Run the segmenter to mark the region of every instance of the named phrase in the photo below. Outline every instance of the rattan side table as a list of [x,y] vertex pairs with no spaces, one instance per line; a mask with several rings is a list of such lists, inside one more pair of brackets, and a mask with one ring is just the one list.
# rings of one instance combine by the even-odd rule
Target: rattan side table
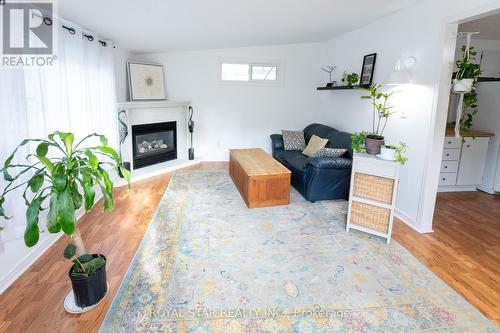
[[346,230],[354,229],[365,232],[385,238],[389,244],[391,238],[396,197],[399,175],[400,164],[398,162],[382,160],[372,155],[354,153],[350,187],[350,191]]

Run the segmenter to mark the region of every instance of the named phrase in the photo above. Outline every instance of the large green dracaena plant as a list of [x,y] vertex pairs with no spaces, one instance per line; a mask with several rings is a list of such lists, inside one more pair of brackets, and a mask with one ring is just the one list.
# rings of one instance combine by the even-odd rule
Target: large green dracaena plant
[[[107,171],[111,169],[120,170],[125,179],[130,183],[130,172],[124,168],[120,157],[114,149],[108,146],[106,137],[95,133],[87,136],[74,145],[74,134],[64,132],[54,132],[46,139],[24,139],[6,160],[1,171],[7,184],[0,196],[0,217],[8,218],[2,206],[8,193],[18,188],[24,187],[23,197],[27,206],[24,239],[26,246],[31,247],[38,243],[40,231],[38,225],[40,212],[48,207],[47,222],[47,228],[50,233],[57,233],[61,231],[71,236],[75,235],[76,227],[75,211],[83,205],[86,211],[91,210],[95,203],[95,188],[100,186],[104,199],[104,210],[113,211],[112,182]],[[35,154],[27,154],[25,164],[12,164],[14,157],[19,148],[31,142],[38,143]],[[100,138],[100,145],[83,147],[92,138]],[[20,177],[30,171],[32,175],[27,181],[21,181]]]

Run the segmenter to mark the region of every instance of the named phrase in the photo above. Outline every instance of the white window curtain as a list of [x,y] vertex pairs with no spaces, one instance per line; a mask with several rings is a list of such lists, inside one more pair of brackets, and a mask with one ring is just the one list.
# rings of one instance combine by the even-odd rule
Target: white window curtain
[[[70,23],[64,24],[75,28],[75,34],[71,34],[59,24],[59,51],[53,67],[14,69],[0,69],[0,150],[0,164],[4,161],[21,140],[25,138],[46,138],[48,134],[57,130],[73,132],[76,140],[92,133],[106,134],[110,146],[117,148],[116,97],[112,44],[102,46],[97,36],[91,41],[82,36],[82,30]],[[19,193],[11,193],[4,204],[7,213],[14,216],[14,220],[6,221],[0,220],[0,226],[7,226],[6,230],[0,232],[2,242],[14,238],[22,237],[25,223],[25,205]],[[1,176],[0,187],[2,188],[6,185]],[[33,146],[28,148],[33,151],[37,147]],[[41,230],[45,223],[41,221]],[[21,151],[19,156],[25,155]],[[2,251],[0,244],[0,257]]]

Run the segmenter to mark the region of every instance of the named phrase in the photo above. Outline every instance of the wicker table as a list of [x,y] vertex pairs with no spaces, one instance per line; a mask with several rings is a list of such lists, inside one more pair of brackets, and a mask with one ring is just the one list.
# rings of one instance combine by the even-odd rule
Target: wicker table
[[350,190],[349,204],[346,228],[347,233],[351,229],[355,229],[385,238],[389,244],[391,238],[398,181],[400,164],[397,162],[382,160],[372,155],[364,154],[354,154]]

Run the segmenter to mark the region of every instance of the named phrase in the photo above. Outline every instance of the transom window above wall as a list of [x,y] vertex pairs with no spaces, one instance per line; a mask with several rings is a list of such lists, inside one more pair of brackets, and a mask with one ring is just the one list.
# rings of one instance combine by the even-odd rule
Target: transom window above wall
[[283,82],[283,65],[277,61],[268,61],[264,62],[258,61],[246,61],[231,59],[219,60],[219,80],[226,82],[243,82],[261,84],[278,84]]

